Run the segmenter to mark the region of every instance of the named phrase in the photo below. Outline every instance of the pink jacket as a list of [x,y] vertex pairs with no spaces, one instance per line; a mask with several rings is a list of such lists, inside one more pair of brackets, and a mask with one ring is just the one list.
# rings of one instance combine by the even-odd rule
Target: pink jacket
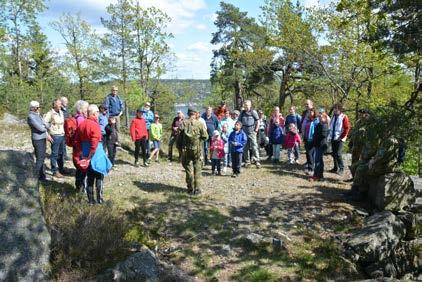
[[289,149],[294,148],[295,144],[299,144],[301,143],[301,139],[299,135],[300,134],[295,133],[295,134],[291,132],[288,132],[285,137],[284,140],[284,145],[283,143],[284,148]]
[[213,138],[212,137],[210,148],[211,157],[213,155],[213,151],[216,150],[217,152],[217,158],[220,159],[224,158],[224,141],[220,138],[217,139]]

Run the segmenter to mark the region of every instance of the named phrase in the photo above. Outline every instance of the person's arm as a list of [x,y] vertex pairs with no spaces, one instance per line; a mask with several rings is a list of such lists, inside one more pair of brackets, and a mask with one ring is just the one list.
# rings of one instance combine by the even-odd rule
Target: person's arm
[[104,101],[104,105],[107,110],[108,114],[110,110],[109,108],[110,104],[109,100],[109,96],[107,95]]
[[29,115],[28,120],[28,124],[33,127],[40,132],[45,132],[47,131],[46,127],[41,118],[38,121],[33,115]]
[[130,135],[133,142],[137,141],[136,140],[135,137],[136,139],[136,131],[135,124],[135,120],[132,120],[130,127]]
[[350,125],[349,120],[347,115],[345,115],[343,119],[342,124],[343,129],[341,134],[339,138],[342,142],[346,141],[346,139],[349,133],[350,129]]
[[46,128],[49,129],[51,125],[52,115],[51,116],[51,111],[48,111],[44,117],[44,119],[43,119],[45,123]]
[[90,159],[94,155],[97,148],[98,144],[102,137],[100,128],[98,127],[100,126],[95,126],[90,129],[90,150],[88,158]]

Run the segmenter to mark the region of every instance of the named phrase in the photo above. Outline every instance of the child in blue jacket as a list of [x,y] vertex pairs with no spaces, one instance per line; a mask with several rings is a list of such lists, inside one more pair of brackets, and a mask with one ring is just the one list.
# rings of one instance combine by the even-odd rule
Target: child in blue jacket
[[234,130],[231,133],[228,140],[231,155],[232,161],[232,168],[233,172],[232,177],[236,177],[240,174],[240,170],[242,158],[244,147],[246,145],[247,141],[247,137],[245,133],[242,129],[242,124],[239,120],[235,124]]
[[284,140],[284,130],[282,126],[280,126],[280,123],[278,119],[275,119],[270,135],[270,140],[273,147],[273,161],[274,163],[278,163],[280,159],[281,149],[281,145],[283,144]]

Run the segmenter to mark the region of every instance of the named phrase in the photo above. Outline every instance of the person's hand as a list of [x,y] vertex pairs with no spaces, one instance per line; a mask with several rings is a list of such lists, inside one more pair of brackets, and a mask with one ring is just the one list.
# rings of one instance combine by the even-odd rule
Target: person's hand
[[232,145],[234,146],[238,146],[238,142],[234,142],[233,140]]
[[48,143],[49,141],[52,145],[54,142],[53,138],[49,135],[47,137]]
[[339,140],[343,141],[341,142],[345,142],[347,138],[348,137],[345,137]]
[[120,112],[118,116],[120,117],[123,113],[124,112]]

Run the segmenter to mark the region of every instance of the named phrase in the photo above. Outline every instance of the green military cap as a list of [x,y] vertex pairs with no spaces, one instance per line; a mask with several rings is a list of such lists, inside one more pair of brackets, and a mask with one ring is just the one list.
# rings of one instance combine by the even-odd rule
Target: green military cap
[[189,107],[188,110],[188,115],[190,115],[192,113],[196,113],[199,111],[197,109],[193,107]]

